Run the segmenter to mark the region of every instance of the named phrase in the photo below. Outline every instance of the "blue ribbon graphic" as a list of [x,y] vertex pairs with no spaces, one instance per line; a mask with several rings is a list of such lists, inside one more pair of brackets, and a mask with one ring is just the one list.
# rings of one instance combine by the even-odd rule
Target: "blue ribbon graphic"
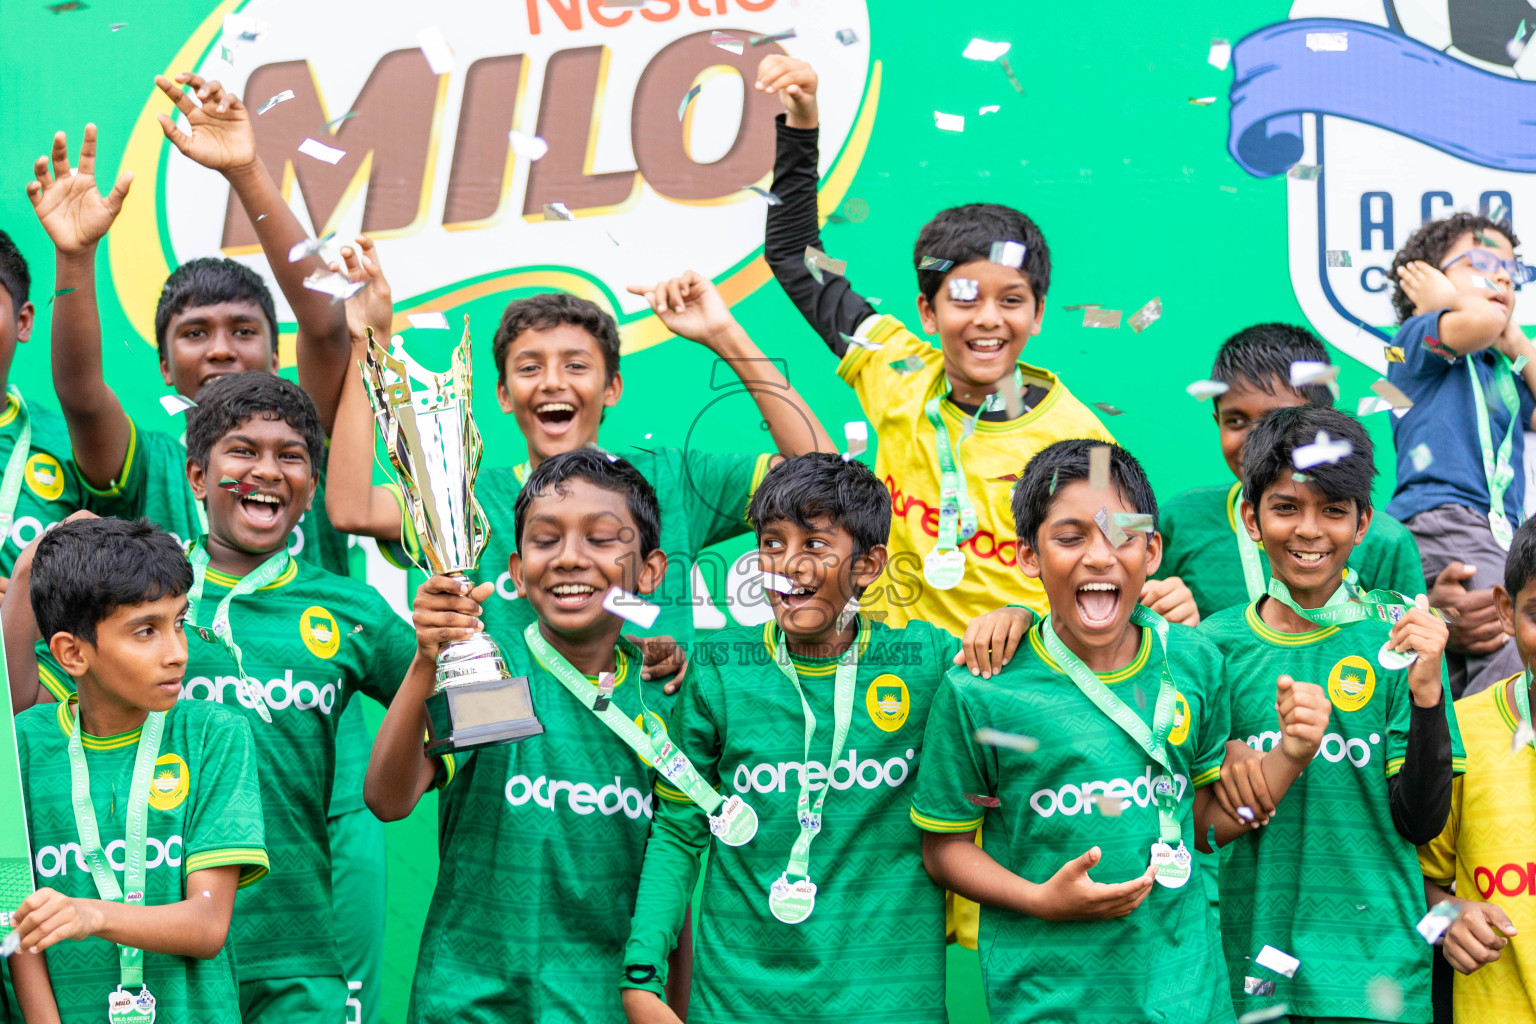
[[[1309,111],[1374,125],[1416,140],[1465,161],[1501,170],[1536,172],[1536,83],[1503,77],[1462,62],[1398,32],[1358,21],[1335,19],[1301,19],[1266,27],[1245,37],[1235,46],[1229,152],[1246,171],[1261,178],[1282,173],[1303,157],[1302,114]],[[1349,34],[1347,51],[1308,51],[1305,36],[1320,32]]]

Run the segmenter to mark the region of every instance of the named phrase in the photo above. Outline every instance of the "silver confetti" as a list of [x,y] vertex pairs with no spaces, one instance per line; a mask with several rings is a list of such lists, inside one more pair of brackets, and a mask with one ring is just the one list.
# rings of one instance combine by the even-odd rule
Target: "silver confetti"
[[951,300],[958,302],[972,302],[977,300],[979,292],[979,282],[972,279],[952,277],[947,279],[948,292]]
[[883,346],[880,344],[852,335],[840,332],[840,336],[845,343],[851,346],[871,351],[879,351]]
[[1275,988],[1275,982],[1271,979],[1263,979],[1245,975],[1244,984],[1245,994],[1262,996],[1273,995]]
[[1293,978],[1301,963],[1298,959],[1279,949],[1270,945],[1265,945],[1254,959],[1256,963],[1288,978]]
[[985,62],[996,61],[1011,50],[1011,42],[995,42],[980,38],[973,38],[962,53],[962,57],[969,59]]
[[1091,308],[1084,311],[1082,326],[1094,328],[1117,329],[1121,326],[1122,311]]
[[904,375],[918,372],[924,369],[926,365],[918,356],[909,356],[902,360],[890,364],[893,369],[897,372]]
[[965,116],[956,114],[950,114],[935,110],[933,114],[936,128],[946,131],[963,133],[965,125]]
[[751,191],[764,199],[769,206],[777,206],[782,204],[781,198],[771,191],[756,185],[749,184],[743,187],[747,190]]
[[267,99],[256,111],[258,116],[262,115],[281,103],[294,98],[294,94],[292,90],[285,90]]
[[1124,530],[1130,532],[1152,532],[1154,528],[1153,517],[1146,513],[1114,513],[1114,520]]
[[1229,385],[1223,382],[1212,380],[1197,380],[1186,386],[1185,391],[1198,401],[1220,396],[1229,390]]
[[1309,385],[1330,383],[1336,380],[1339,372],[1339,366],[1327,362],[1307,360],[1297,360],[1290,363],[1289,380],[1291,388],[1298,388]]
[[1326,265],[1329,267],[1352,267],[1351,253],[1347,250],[1326,250]]
[[926,270],[947,271],[954,266],[954,261],[932,256],[924,255],[920,260],[918,270]]
[[1416,472],[1424,472],[1433,462],[1433,455],[1428,445],[1422,442],[1410,450],[1409,456]]
[[514,129],[509,132],[509,142],[515,154],[535,163],[548,153],[548,143],[540,136]]
[[1293,180],[1300,180],[1305,181],[1316,180],[1320,175],[1323,169],[1320,165],[1297,163],[1287,170],[1287,177]]
[[416,37],[420,49],[428,64],[433,75],[440,75],[449,73],[456,69],[456,59],[441,29],[437,25],[417,30]]
[[335,237],[336,233],[332,232],[319,239],[307,239],[293,245],[290,249],[288,256],[290,263],[295,263],[311,255],[316,254]]
[[1117,407],[1107,402],[1093,402],[1094,407],[1098,409],[1105,414],[1111,416],[1118,416],[1123,415],[1123,411]]
[[1021,268],[1027,251],[1025,244],[1015,241],[997,241],[990,246],[989,261],[998,264],[1015,268]]
[[1445,932],[1460,915],[1460,907],[1451,901],[1447,900],[1430,909],[1415,925],[1415,929],[1428,944],[1435,945],[1440,943]]
[[1011,733],[991,728],[984,727],[976,730],[973,736],[976,742],[983,745],[1015,750],[1026,753],[1035,753],[1040,745],[1035,738],[1020,734]]
[[846,261],[835,259],[811,246],[807,246],[804,255],[804,263],[807,269],[819,284],[824,282],[824,273],[830,273],[837,276],[844,276],[846,272]]
[[1285,1002],[1274,1006],[1249,1012],[1238,1017],[1236,1024],[1267,1024],[1287,1016],[1289,1012],[1289,1006]]
[[333,165],[337,164],[345,155],[345,150],[332,147],[311,138],[307,138],[298,146],[298,152]]
[[563,202],[543,203],[543,213],[545,221],[575,221],[575,216]]
[[845,47],[853,45],[858,42],[858,37],[855,31],[850,28],[838,29],[835,35],[838,42]]
[[714,46],[720,48],[737,55],[741,55],[744,51],[746,45],[745,41],[728,33],[716,31],[711,33],[709,43]]
[[1335,463],[1349,456],[1353,452],[1352,444],[1346,439],[1333,439],[1324,431],[1319,431],[1313,443],[1297,447],[1293,452],[1293,464],[1297,470],[1305,470],[1326,463]]
[[1225,71],[1229,66],[1231,55],[1231,46],[1229,40],[1218,38],[1212,38],[1210,45],[1207,62],[1219,70]]
[[363,289],[367,285],[367,280],[354,282],[344,276],[329,270],[321,270],[313,271],[302,283],[306,288],[332,296],[333,302],[344,301]]
[[1348,32],[1317,32],[1307,33],[1305,38],[1307,49],[1316,52],[1343,52],[1348,50]]
[[761,35],[752,37],[750,41],[752,46],[758,46],[793,38],[796,36],[796,30],[792,28],[778,33]]
[[678,110],[678,120],[682,121],[690,104],[699,95],[702,90],[702,85],[695,84],[687,92],[680,103]]
[[1162,311],[1160,298],[1155,297],[1132,315],[1128,323],[1133,332],[1140,333],[1161,317]]
[[1118,548],[1128,542],[1130,538],[1104,506],[1099,511],[1095,513],[1094,518],[1099,527],[1109,541],[1112,547]]
[[1111,453],[1109,446],[1100,444],[1093,446],[1090,450],[1089,487],[1093,490],[1107,490],[1110,485]]
[[1403,391],[1383,377],[1370,386],[1370,390],[1387,402],[1393,409],[1406,410],[1412,407],[1414,403]]
[[868,444],[868,423],[861,421],[850,421],[845,423],[844,428],[847,450],[841,455],[844,461],[850,461],[866,451]]
[[610,587],[602,601],[602,606],[605,610],[630,622],[644,629],[651,629],[661,610],[659,606],[617,587]]
[[172,394],[160,397],[160,403],[168,415],[177,415],[197,406],[195,402],[179,394]]

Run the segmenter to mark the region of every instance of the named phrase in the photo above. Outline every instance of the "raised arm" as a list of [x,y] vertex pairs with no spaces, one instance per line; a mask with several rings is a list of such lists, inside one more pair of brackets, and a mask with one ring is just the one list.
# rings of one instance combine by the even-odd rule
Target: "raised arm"
[[[14,566],[10,584],[0,602],[0,620],[3,624],[3,641],[5,646],[9,688],[13,714],[18,714],[35,704],[50,702],[53,698],[41,684],[35,647],[39,634],[30,598],[30,570],[38,541],[34,540],[20,554]],[[81,510],[68,518],[93,517],[92,513]]]
[[1461,356],[1487,349],[1499,342],[1510,320],[1510,311],[1488,300],[1486,293],[1459,288],[1440,270],[1427,262],[1415,260],[1397,269],[1402,291],[1413,303],[1417,314],[1441,310],[1437,330],[1438,340]]
[[55,134],[51,158],[42,156],[34,163],[35,180],[27,185],[27,194],[56,251],[56,287],[52,315],[52,373],[55,392],[68,426],[76,466],[86,482],[99,489],[108,489],[122,470],[133,428],[120,402],[104,378],[94,265],[98,245],[121,210],[133,176],[126,171],[104,198],[98,191],[94,171],[97,132],[94,124],[87,124],[78,167],[70,168],[65,133]]
[[806,247],[825,251],[819,234],[817,74],[809,63],[776,53],[761,61],[755,88],[779,95],[787,111],[777,123],[777,144],[772,191],[781,202],[768,206],[765,236],[765,257],[781,287],[834,353],[841,357],[848,347],[842,336],[852,333],[867,319],[879,313],[854,290],[845,276],[825,274],[819,283],[804,264]]
[[315,402],[324,428],[331,429],[351,354],[345,312],[324,293],[305,288],[303,282],[311,272],[326,269],[319,255],[313,253],[296,262],[288,261],[291,248],[308,237],[256,152],[255,135],[248,108],[217,81],[209,81],[185,72],[173,80],[157,75],[154,82],[188,120],[189,132],[182,132],[168,115],[156,115],[165,134],[181,153],[203,166],[219,172],[226,178],[252,223],[272,273],[297,319],[296,356],[300,383]]

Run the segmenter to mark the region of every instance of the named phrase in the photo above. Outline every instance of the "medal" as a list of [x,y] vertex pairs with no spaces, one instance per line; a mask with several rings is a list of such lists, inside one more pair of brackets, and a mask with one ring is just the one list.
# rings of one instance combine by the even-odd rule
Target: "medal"
[[1515,476],[1511,461],[1513,439],[1516,431],[1520,403],[1509,361],[1502,353],[1495,352],[1492,373],[1500,398],[1509,416],[1509,426],[1497,448],[1493,445],[1491,415],[1473,357],[1465,359],[1470,378],[1474,407],[1481,414],[1475,416],[1482,464],[1489,495],[1488,517],[1490,532],[1503,550],[1508,551],[1512,543],[1514,530],[1504,511],[1504,497]]
[[945,551],[935,548],[925,556],[923,571],[925,581],[932,587],[938,590],[951,590],[961,582],[965,573],[965,554],[957,548]]
[[783,923],[792,925],[800,923],[809,917],[814,908],[817,886],[806,877],[790,883],[785,873],[773,882],[769,891],[769,907],[774,917]]
[[156,1000],[145,984],[137,995],[125,990],[119,985],[116,990],[109,994],[109,1005],[108,1016],[110,1024],[154,1024],[156,1017]]
[[1508,518],[1502,511],[1492,510],[1489,514],[1490,529],[1495,540],[1505,551],[1509,550],[1513,540],[1514,530]]
[[1187,883],[1192,873],[1192,857],[1181,839],[1176,849],[1160,839],[1151,846],[1150,864],[1157,870],[1153,880],[1167,888],[1178,889]]
[[1389,671],[1403,669],[1413,664],[1418,656],[1416,651],[1399,652],[1390,648],[1391,641],[1387,640],[1378,651],[1376,658],[1381,667]]
[[718,814],[709,814],[710,832],[726,845],[737,847],[744,845],[754,837],[757,831],[759,822],[756,813],[752,807],[744,802],[739,795],[732,795],[721,804]]

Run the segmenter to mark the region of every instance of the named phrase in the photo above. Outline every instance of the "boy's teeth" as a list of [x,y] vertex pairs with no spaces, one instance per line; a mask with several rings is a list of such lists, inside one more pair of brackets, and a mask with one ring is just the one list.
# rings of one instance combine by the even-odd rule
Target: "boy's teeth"
[[555,402],[553,403],[547,403],[539,406],[537,411],[542,412],[552,412],[561,411],[574,412],[575,408],[572,404],[563,402]]
[[1086,591],[1114,591],[1118,589],[1115,585],[1108,583],[1086,583],[1080,586],[1079,590]]
[[552,592],[559,595],[572,595],[592,593],[594,590],[593,586],[582,584],[560,584],[551,588]]
[[1322,553],[1299,552],[1292,552],[1298,559],[1307,562],[1316,562],[1321,561],[1324,557]]
[[274,495],[254,492],[245,496],[244,500],[275,504],[279,504],[279,499]]
[[792,596],[799,596],[813,593],[812,588],[802,587],[795,587],[790,592]]

